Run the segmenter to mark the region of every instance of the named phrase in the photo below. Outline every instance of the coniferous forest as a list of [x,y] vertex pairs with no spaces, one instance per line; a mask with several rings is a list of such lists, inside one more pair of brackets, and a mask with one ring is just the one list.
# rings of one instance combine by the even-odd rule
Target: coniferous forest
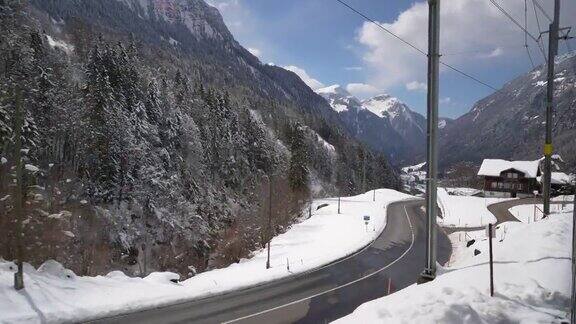
[[[202,1],[188,1],[188,10],[175,18],[167,8],[138,6],[136,1],[0,0],[0,255],[10,260],[20,257],[36,266],[46,259],[53,258],[79,274],[93,275],[117,269],[139,276],[158,270],[171,270],[186,276],[236,262],[267,242],[272,235],[280,233],[301,217],[306,217],[309,202],[313,197],[349,195],[380,187],[398,188],[398,177],[383,155],[375,153],[351,138],[327,103],[292,73],[278,67],[261,63],[234,40],[218,14]],[[267,224],[271,202],[271,228]]]

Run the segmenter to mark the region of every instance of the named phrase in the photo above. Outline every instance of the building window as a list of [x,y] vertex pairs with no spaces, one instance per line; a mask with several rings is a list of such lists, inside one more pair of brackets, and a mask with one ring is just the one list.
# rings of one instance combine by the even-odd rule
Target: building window
[[506,175],[507,178],[516,179],[518,178],[518,174],[516,173],[510,172],[509,171]]
[[491,188],[494,189],[496,189],[498,184],[497,182],[492,182],[491,184]]

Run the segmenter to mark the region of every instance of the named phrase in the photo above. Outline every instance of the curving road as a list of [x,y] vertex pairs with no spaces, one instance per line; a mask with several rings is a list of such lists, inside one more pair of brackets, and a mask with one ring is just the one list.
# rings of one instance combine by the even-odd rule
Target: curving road
[[[525,198],[513,200],[510,200],[498,203],[492,204],[487,207],[490,212],[497,218],[497,224],[509,221],[520,221],[508,210],[515,206],[533,204],[542,204],[544,200],[540,197],[536,197],[534,198]],[[571,201],[562,202],[560,201],[551,201],[550,204],[553,205],[562,205],[560,204],[569,205],[574,203]]]
[[[260,286],[219,296],[95,320],[93,323],[325,323],[344,316],[350,313],[361,304],[386,295],[388,279],[391,279],[393,290],[398,290],[413,284],[422,270],[425,263],[425,217],[421,208],[423,200],[409,200],[393,203],[388,208],[387,225],[381,234],[372,244],[355,254],[326,266],[306,273]],[[451,245],[446,235],[439,228],[438,243],[438,261],[443,264],[448,261],[451,251]]]
[[[528,198],[514,199],[488,205],[487,209],[495,216],[497,221],[494,225],[498,225],[505,222],[520,222],[509,210],[510,208],[521,205],[542,204],[543,202],[542,197],[532,197]],[[456,232],[466,232],[482,230],[486,228],[486,226],[467,227],[448,227],[443,227],[445,233],[450,234]],[[567,201],[563,202],[559,201],[550,201],[551,205],[569,205],[574,203],[571,201]]]

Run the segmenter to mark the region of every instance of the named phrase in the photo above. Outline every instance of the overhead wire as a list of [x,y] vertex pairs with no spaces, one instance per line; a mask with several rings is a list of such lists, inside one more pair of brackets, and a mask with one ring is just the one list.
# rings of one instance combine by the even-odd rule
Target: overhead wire
[[[369,17],[365,14],[351,6],[343,0],[335,0],[353,12],[375,25],[379,28],[383,30],[390,35],[403,43],[408,46],[412,48],[421,54],[427,57],[428,55],[427,53],[415,45],[408,41],[404,39],[373,19]],[[495,91],[499,90],[498,89],[479,79],[451,65],[440,60],[439,63],[444,66],[474,81]]]
[[[533,8],[536,21],[539,33],[539,35],[542,35],[542,30],[540,25],[539,16],[537,12],[537,9],[536,0],[532,0]],[[540,48],[541,52],[542,54],[543,52],[544,62],[548,61],[547,60],[547,58],[544,52],[543,46],[541,42],[541,37],[538,37],[538,41],[537,43]]]
[[[526,33],[527,37],[528,36],[534,41],[538,44],[539,44],[539,40],[533,35],[525,28],[513,17],[502,7],[494,0],[488,0],[500,11],[513,23],[519,28]],[[544,49],[540,47],[540,49],[545,58],[545,56],[546,56],[543,50]]]
[[[485,50],[487,49],[481,50],[477,49],[479,50],[456,51],[454,51],[442,52],[442,56],[454,56],[458,55],[477,54],[488,54],[489,51]],[[493,51],[506,48],[516,50],[524,49],[524,45],[496,45]]]
[[539,3],[538,0],[533,0],[534,5],[535,5],[550,22],[554,21],[553,20],[547,13]]
[[[534,70],[535,66],[535,65],[529,50],[528,45],[528,36],[526,32],[525,31],[524,38],[524,46],[526,50],[528,56],[532,67]],[[524,29],[527,30],[527,0],[524,0]]]

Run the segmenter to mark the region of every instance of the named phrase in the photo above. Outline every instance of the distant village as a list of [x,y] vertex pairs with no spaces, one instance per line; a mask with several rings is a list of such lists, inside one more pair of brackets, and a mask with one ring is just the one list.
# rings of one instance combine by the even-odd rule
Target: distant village
[[[523,161],[511,161],[500,159],[484,159],[479,167],[471,163],[459,163],[440,175],[439,186],[449,188],[451,193],[471,195],[484,197],[517,198],[533,197],[541,195],[542,191],[543,158],[537,160]],[[556,196],[561,195],[573,194],[576,190],[575,185],[576,175],[567,173],[564,161],[560,155],[554,155],[552,159],[551,188],[551,194]],[[426,182],[426,162],[402,168],[401,176],[405,191],[414,194],[420,194],[425,192]],[[458,191],[467,191],[461,193]]]

